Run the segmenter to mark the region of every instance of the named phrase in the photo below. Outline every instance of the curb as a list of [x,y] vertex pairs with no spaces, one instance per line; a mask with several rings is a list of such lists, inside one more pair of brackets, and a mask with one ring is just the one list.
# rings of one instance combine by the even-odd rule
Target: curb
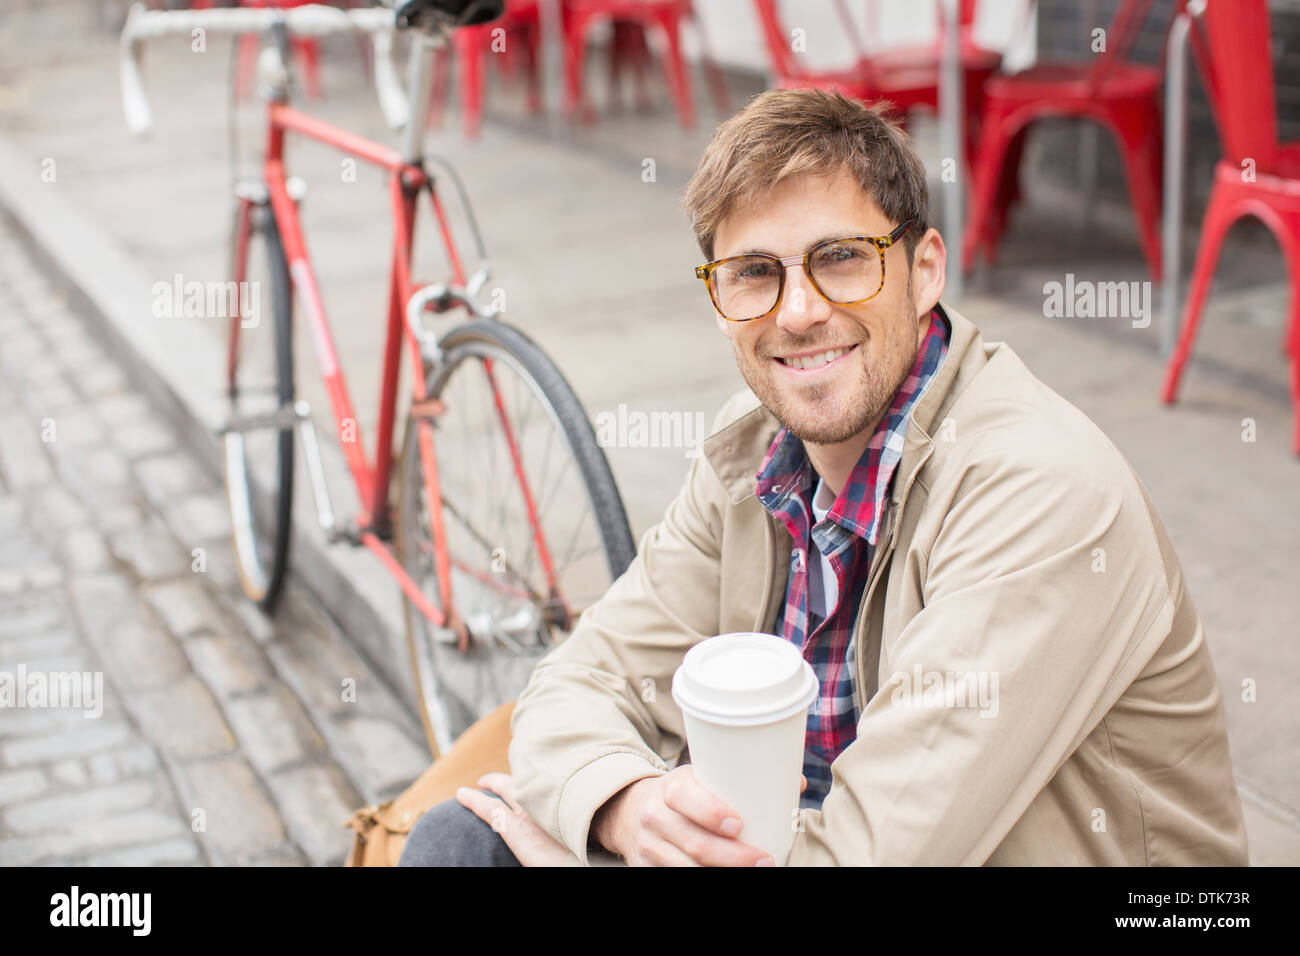
[[[97,341],[125,367],[129,377],[176,430],[179,443],[214,474],[220,475],[221,451],[215,431],[225,416],[220,389],[225,355],[199,326],[152,315],[152,278],[118,241],[59,192],[57,185],[41,181],[39,163],[20,154],[0,135],[0,217],[10,224],[50,280],[68,296],[69,304]],[[341,632],[414,715],[418,710],[407,667],[400,589],[367,550],[328,544],[316,523],[294,515],[290,569],[341,628]],[[346,515],[352,493],[345,463],[336,445],[322,439],[321,452],[337,510]]]

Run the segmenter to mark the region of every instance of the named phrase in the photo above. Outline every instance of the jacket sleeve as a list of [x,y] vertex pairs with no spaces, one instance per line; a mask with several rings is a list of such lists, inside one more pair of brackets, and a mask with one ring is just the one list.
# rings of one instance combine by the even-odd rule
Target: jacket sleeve
[[[922,569],[924,607],[881,652],[889,667],[876,694],[862,709],[856,739],[832,765],[833,784],[820,811],[801,810],[789,865],[978,865],[985,862],[1036,796],[1099,721],[1167,635],[1173,609],[1163,565],[1140,492],[1119,455],[1076,468],[1077,454],[1052,461],[1022,448],[968,463]],[[959,687],[975,690],[964,702]]]
[[641,538],[636,559],[603,596],[583,613],[570,637],[538,663],[514,710],[509,760],[520,804],[530,817],[586,863],[590,823],[599,808],[617,792],[638,779],[666,772],[684,748],[682,717],[671,697],[671,679],[688,648],[717,631],[722,513],[726,498],[720,482],[703,455],[695,458],[684,486],[659,523]]

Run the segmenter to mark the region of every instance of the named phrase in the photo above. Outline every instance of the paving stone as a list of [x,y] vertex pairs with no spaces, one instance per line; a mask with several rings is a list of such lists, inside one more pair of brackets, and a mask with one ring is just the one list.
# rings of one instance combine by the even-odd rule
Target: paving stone
[[115,364],[105,363],[87,368],[78,376],[76,384],[82,395],[89,399],[95,399],[122,393],[128,387],[125,377]]
[[24,585],[28,590],[37,591],[59,587],[63,582],[64,575],[62,569],[56,564],[52,562],[30,564],[23,574]]
[[93,572],[107,569],[112,564],[112,559],[101,535],[92,528],[83,526],[71,529],[63,540],[63,550],[64,558],[74,572]]
[[69,448],[76,449],[99,445],[106,439],[103,425],[88,407],[82,406],[77,408],[66,410],[56,417],[51,416],[54,439],[49,444],[56,447],[57,452]]
[[38,768],[28,768],[6,772],[0,770],[0,806],[22,801],[45,792],[49,785],[44,773]]
[[267,694],[230,701],[227,708],[229,722],[237,737],[241,750],[261,774],[266,775],[324,750],[323,743],[311,727],[297,702]]
[[153,506],[161,511],[170,503],[193,494],[212,490],[212,483],[197,466],[191,456],[179,452],[143,459],[135,463],[134,471],[147,499]]
[[229,512],[224,498],[219,497],[214,494],[205,493],[188,495],[167,505],[163,512],[169,526],[181,541],[203,544],[217,540],[227,540],[231,532]]
[[129,703],[133,714],[148,738],[169,754],[180,759],[188,759],[215,756],[227,753],[235,747],[235,740],[206,687],[194,676],[188,674],[170,686],[133,696]]
[[414,741],[400,728],[390,721],[359,715],[345,716],[330,721],[331,741],[337,749],[345,765],[384,799],[400,791],[428,767],[430,759],[427,749]]
[[89,520],[87,511],[77,498],[61,485],[53,484],[36,493],[33,510],[33,519],[44,527],[65,531],[83,531]]
[[152,414],[152,406],[147,398],[137,391],[129,391],[100,400],[93,405],[96,416],[110,431]]
[[25,639],[35,634],[51,631],[65,624],[66,620],[64,613],[57,605],[41,602],[35,602],[29,608],[19,611],[12,611],[0,616],[0,640],[15,638]]
[[97,850],[157,841],[186,834],[188,830],[175,813],[149,809],[105,818],[71,821],[62,832],[32,838],[12,839],[0,843],[0,866],[27,866]]
[[82,787],[88,784],[90,778],[85,764],[78,760],[64,760],[53,764],[49,769],[50,775],[57,783],[73,787]]
[[195,672],[219,698],[226,699],[250,692],[274,679],[267,665],[247,641],[223,635],[200,635],[184,642],[184,649]]
[[93,781],[98,784],[112,783],[124,778],[144,775],[158,769],[158,761],[153,746],[147,743],[139,743],[106,753],[98,754],[88,759],[87,763]]
[[167,629],[173,634],[180,637],[206,630],[217,631],[221,629],[222,623],[218,610],[204,588],[198,576],[188,571],[188,564],[186,569],[191,579],[146,586],[143,593],[150,606],[158,613]]
[[104,713],[98,718],[88,718],[83,711],[70,708],[33,708],[7,709],[0,724],[0,738],[32,738],[81,730],[104,721],[111,723],[121,719],[120,706],[111,696],[104,703]]
[[108,538],[108,547],[113,555],[130,566],[137,576],[146,581],[156,581],[191,573],[189,556],[182,551],[164,527],[156,521],[151,521],[144,525],[128,528],[111,533]]
[[188,670],[186,658],[175,638],[160,626],[143,616],[139,619],[119,622],[110,631],[102,649],[115,677],[124,690],[148,690],[168,686],[183,676]]
[[107,492],[93,497],[90,503],[92,510],[92,521],[101,532],[109,534],[138,527],[146,520],[145,511],[129,495]]
[[197,841],[191,838],[180,837],[176,838],[105,851],[74,861],[72,865],[94,867],[148,867],[201,864],[202,860]]
[[186,798],[194,805],[184,808],[185,818],[194,821],[193,810],[203,810],[203,837],[209,842],[219,862],[225,865],[243,865],[259,854],[284,848],[290,840],[280,815],[264,794],[253,771],[241,756],[233,755],[221,759],[188,763],[184,769]]
[[343,824],[360,804],[356,795],[336,782],[328,771],[320,767],[305,767],[274,774],[268,782],[293,841],[303,852],[311,864],[317,866],[340,866],[350,849],[351,831],[344,829]]
[[63,830],[70,821],[90,821],[125,812],[145,809],[155,796],[155,784],[147,781],[132,781],[126,783],[82,790],[75,793],[47,796],[24,803],[11,805],[4,810],[4,817],[7,828],[23,835],[44,831]]
[[[6,739],[0,745],[0,754],[8,765],[15,767],[73,757],[85,757],[109,748],[122,745],[130,738],[130,730],[127,724],[120,722],[106,723],[91,720],[84,721],[85,727],[37,736]],[[59,713],[52,710],[46,713]]]
[[0,665],[10,665],[31,660],[38,657],[71,652],[79,647],[79,639],[70,631],[49,631],[26,638],[18,636],[0,642]]
[[158,416],[149,416],[144,419],[109,428],[109,437],[117,448],[129,459],[137,459],[167,451],[175,447],[175,436],[169,427]]

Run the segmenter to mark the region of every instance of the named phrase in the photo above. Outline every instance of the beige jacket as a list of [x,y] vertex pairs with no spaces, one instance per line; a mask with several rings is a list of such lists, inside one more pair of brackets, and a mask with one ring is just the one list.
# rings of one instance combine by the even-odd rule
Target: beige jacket
[[[790,865],[943,864],[1246,864],[1248,847],[1226,737],[1224,706],[1202,627],[1172,545],[1141,483],[1110,440],[1081,412],[1035,378],[1006,343],[986,344],[972,323],[952,310],[949,354],[912,413],[856,626],[856,685],[861,712],[856,741],[832,764],[833,784],[820,811],[801,810]],[[535,671],[513,714],[509,756],[522,807],[585,863],[590,823],[599,808],[629,782],[669,770],[684,750],[683,717],[671,697],[671,678],[688,648],[710,635],[751,630],[771,632],[783,601],[792,541],[757,499],[755,474],[780,425],[748,390],[728,401],[664,519],[641,539],[636,560]],[[947,674],[994,690],[979,707],[936,689]]]

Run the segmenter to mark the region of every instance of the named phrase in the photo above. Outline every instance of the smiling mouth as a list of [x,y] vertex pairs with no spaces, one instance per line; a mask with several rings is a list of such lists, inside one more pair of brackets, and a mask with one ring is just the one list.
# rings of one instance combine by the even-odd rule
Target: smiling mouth
[[834,349],[807,356],[795,357],[776,357],[775,361],[787,368],[805,371],[814,371],[819,370],[837,361],[858,347],[855,345]]

